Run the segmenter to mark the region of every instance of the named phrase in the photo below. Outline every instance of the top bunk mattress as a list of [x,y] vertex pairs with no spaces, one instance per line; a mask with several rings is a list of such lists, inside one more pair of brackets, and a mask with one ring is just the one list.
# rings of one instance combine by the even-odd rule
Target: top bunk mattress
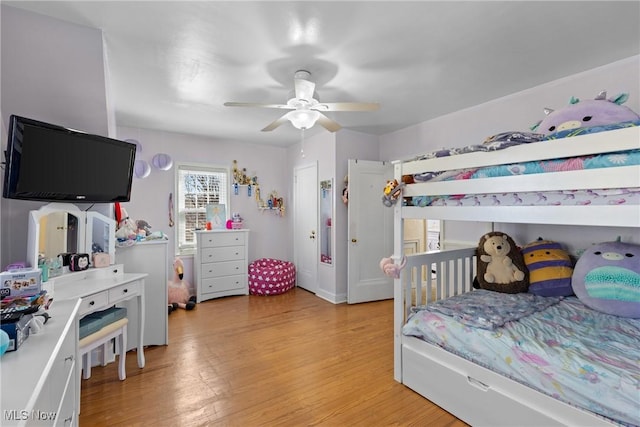
[[560,400],[626,425],[640,426],[640,363],[640,319],[623,318],[595,311],[585,306],[575,297],[540,297],[530,294],[506,294],[483,290],[477,290],[421,307],[415,308],[402,330],[404,335],[417,337]]
[[[640,120],[603,127],[586,128],[564,132],[561,138],[531,141],[523,137],[459,149],[441,150],[406,162],[396,163],[395,177],[407,183],[403,191],[403,207],[436,207],[435,213],[427,214],[433,219],[472,219],[469,212],[452,214],[452,210],[438,212],[437,208],[487,206],[492,208],[505,206],[518,207],[525,211],[527,206],[569,206],[560,217],[555,213],[542,223],[574,223],[576,216],[575,206],[600,206],[600,211],[594,210],[596,217],[602,216],[611,206],[616,206],[616,211],[623,212],[623,219],[616,223],[602,223],[596,218],[584,218],[584,224],[640,226],[638,211],[640,204]],[[487,220],[510,222],[509,218],[519,218],[518,209],[497,215],[480,213],[476,220]],[[526,214],[515,222],[536,222],[534,216]]]

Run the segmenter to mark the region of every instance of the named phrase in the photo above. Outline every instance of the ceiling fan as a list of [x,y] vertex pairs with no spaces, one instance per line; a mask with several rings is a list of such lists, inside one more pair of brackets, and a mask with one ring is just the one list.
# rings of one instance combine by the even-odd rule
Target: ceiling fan
[[379,109],[379,103],[341,102],[334,102],[328,103],[320,102],[315,89],[315,83],[309,80],[311,73],[305,70],[298,70],[294,75],[294,92],[286,104],[269,104],[234,102],[225,102],[224,106],[269,108],[284,109],[292,110],[266,126],[262,131],[271,131],[288,121],[295,127],[302,130],[311,128],[316,122],[331,132],[335,132],[341,129],[341,125],[321,113],[328,111],[374,111]]

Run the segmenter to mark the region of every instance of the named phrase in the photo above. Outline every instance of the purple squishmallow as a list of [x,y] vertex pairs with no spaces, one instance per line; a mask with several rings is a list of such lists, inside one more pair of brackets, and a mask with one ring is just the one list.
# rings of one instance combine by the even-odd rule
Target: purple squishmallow
[[572,281],[572,288],[577,297],[586,305],[592,309],[617,316],[633,318],[640,318],[640,245],[633,244],[616,241],[597,244],[585,251],[578,260],[575,266]]
[[587,100],[581,101],[577,98],[572,97],[569,102],[569,105],[558,110],[554,110],[549,108],[544,108],[544,112],[546,116],[542,121],[532,127],[532,130],[548,136],[558,132],[586,127],[601,126],[639,120],[640,116],[628,107],[622,105],[628,98],[628,94],[624,93],[609,99],[606,98],[606,91],[602,91],[592,100]]

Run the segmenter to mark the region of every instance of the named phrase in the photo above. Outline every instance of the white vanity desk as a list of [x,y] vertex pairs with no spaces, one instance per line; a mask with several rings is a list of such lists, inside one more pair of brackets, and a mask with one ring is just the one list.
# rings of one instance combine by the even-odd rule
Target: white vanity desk
[[[43,285],[53,294],[53,307],[56,302],[81,299],[78,311],[78,319],[92,312],[106,309],[117,303],[133,299],[137,299],[137,323],[138,327],[137,358],[139,368],[144,368],[145,362],[143,343],[144,321],[144,279],[148,274],[130,273],[124,273],[123,265],[118,264],[102,268],[94,268],[79,272],[67,273],[50,280]],[[77,362],[77,390],[76,403],[77,413],[80,413],[80,401],[81,363]],[[80,360],[79,354],[76,360]]]
[[78,313],[78,319],[89,313],[106,309],[117,303],[136,298],[138,309],[138,335],[137,351],[138,367],[143,368],[145,364],[143,345],[144,319],[144,280],[147,274],[131,273],[124,273],[123,265],[118,264],[102,268],[94,268],[79,272],[68,273],[50,280],[43,285],[53,290],[53,304],[61,300],[67,300],[82,299]]

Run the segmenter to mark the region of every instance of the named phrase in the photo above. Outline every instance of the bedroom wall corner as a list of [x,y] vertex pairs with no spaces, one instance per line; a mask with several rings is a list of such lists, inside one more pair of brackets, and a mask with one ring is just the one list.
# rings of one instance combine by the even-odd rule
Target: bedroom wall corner
[[[15,114],[106,136],[108,132],[102,35],[101,31],[59,20],[1,4],[0,20],[1,62],[1,107],[3,123],[8,123],[8,115]],[[2,203],[0,223],[3,249],[1,253],[0,265],[25,260],[27,247],[28,212],[37,209],[47,203],[4,199]]]

